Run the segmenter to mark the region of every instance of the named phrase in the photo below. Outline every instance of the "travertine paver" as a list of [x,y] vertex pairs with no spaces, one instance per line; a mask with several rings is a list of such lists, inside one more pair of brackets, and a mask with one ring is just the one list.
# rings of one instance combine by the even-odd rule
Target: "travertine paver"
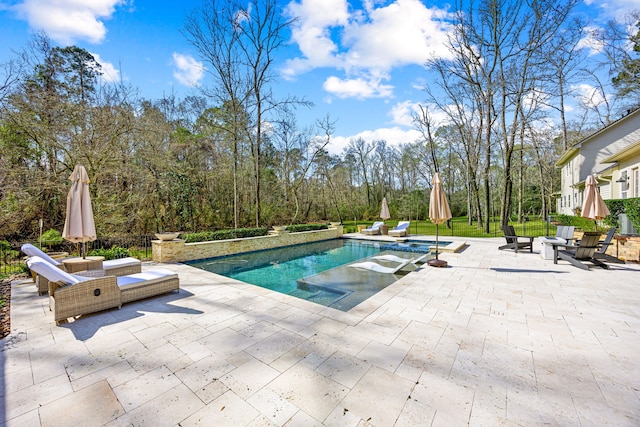
[[46,296],[38,296],[33,283],[15,283],[12,289],[12,334],[0,343],[0,421],[2,426],[72,425],[199,426],[378,426],[595,425],[640,426],[640,265],[630,264],[583,271],[562,262],[556,265],[533,254],[497,250],[500,239],[471,240],[462,253],[440,255],[449,262],[449,269],[420,268],[346,313],[215,275],[180,264],[162,265],[180,274],[181,292],[152,298],[55,326]]

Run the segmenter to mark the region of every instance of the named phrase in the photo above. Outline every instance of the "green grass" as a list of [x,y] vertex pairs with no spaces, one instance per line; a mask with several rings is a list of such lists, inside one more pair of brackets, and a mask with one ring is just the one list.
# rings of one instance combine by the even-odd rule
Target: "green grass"
[[[497,220],[490,222],[490,233],[485,233],[475,221],[472,226],[467,223],[467,217],[457,217],[450,220],[450,228],[445,224],[439,225],[439,236],[474,237],[502,237],[503,235]],[[556,229],[554,225],[550,224],[548,235],[547,233],[547,223],[542,220],[535,220],[523,223],[511,222],[515,230],[518,235],[527,235],[535,237],[549,235],[555,235]],[[413,235],[436,235],[436,225],[427,220],[416,221],[412,219],[409,232]],[[356,221],[344,221],[345,232],[355,232],[356,230]],[[384,222],[391,228],[397,224],[399,220],[388,220]],[[375,221],[358,221],[357,225],[371,225]]]

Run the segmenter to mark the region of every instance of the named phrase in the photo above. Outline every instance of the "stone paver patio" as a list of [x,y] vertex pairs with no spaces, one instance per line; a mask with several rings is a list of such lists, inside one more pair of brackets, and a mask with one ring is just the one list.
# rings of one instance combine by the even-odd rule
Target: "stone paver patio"
[[469,246],[460,253],[440,255],[449,262],[449,269],[422,267],[347,313],[327,308],[180,264],[162,265],[180,274],[181,290],[55,326],[46,295],[39,298],[33,283],[15,283],[12,290],[12,334],[0,342],[0,419],[3,426],[370,426],[545,425],[564,426],[640,426],[640,265],[613,265],[610,271],[595,268],[584,272],[561,260],[557,266],[535,254],[496,250],[504,239],[468,240]]

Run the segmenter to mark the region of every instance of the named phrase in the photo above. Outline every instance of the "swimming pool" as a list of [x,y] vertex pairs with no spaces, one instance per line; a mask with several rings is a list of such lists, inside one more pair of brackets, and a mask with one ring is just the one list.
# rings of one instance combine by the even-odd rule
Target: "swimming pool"
[[[188,262],[189,265],[245,282],[327,306],[346,311],[397,280],[399,276],[391,274],[384,274],[347,267],[345,265],[358,260],[379,254],[382,250],[379,242],[334,239],[325,241],[204,260]],[[390,254],[394,251],[384,251]]]

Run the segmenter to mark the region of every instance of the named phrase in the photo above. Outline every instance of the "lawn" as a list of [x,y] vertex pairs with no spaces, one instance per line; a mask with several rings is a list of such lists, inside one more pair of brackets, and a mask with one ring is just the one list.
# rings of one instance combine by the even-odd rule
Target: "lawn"
[[[450,219],[448,227],[446,223],[439,226],[439,235],[444,236],[469,237],[499,237],[503,236],[498,219],[496,217],[490,224],[490,232],[485,234],[476,221],[470,226],[467,221],[467,217],[457,217]],[[517,235],[527,235],[536,237],[556,234],[556,226],[540,219],[522,223],[512,222]],[[436,225],[427,220],[422,220],[418,221],[412,220],[410,227],[410,234],[427,235],[436,235]],[[356,225],[371,225],[375,221],[344,221],[345,232],[354,232],[357,230]],[[391,219],[384,222],[393,228],[398,222],[398,220]]]

